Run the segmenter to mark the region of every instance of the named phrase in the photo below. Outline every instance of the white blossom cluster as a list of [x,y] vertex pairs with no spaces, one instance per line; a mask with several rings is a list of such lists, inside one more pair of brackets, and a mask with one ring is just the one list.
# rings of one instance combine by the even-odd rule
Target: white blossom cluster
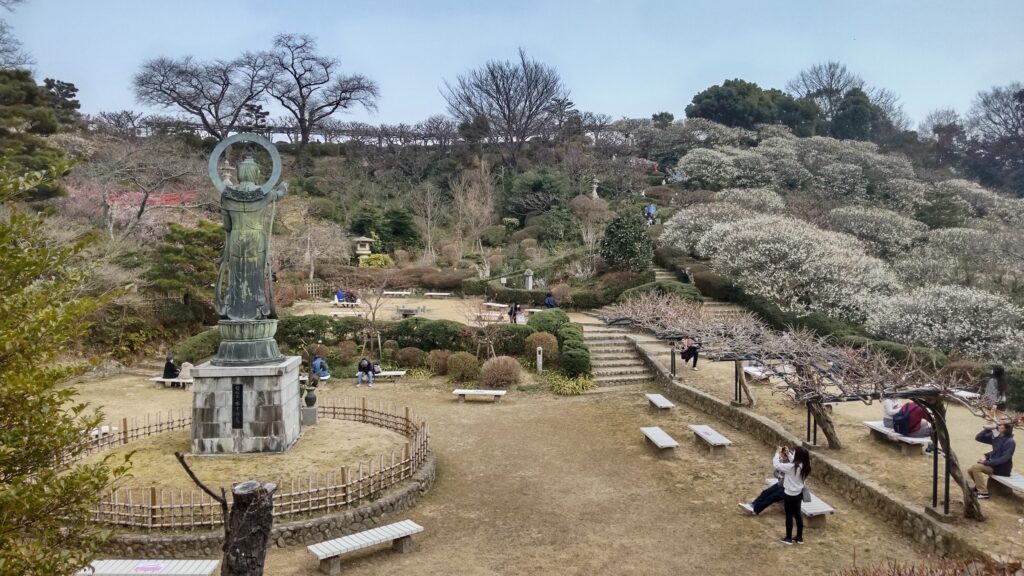
[[902,254],[920,242],[928,229],[925,224],[886,209],[857,206],[848,206],[831,210],[829,220],[833,229],[854,236],[864,242],[870,253],[883,258],[888,258]]
[[814,183],[819,192],[831,199],[840,199],[855,202],[866,200],[868,181],[863,169],[856,164],[842,163],[832,163],[821,168],[816,177]]
[[785,208],[785,203],[780,195],[768,188],[729,188],[716,193],[714,197],[715,202],[737,205],[743,208],[760,213],[778,212]]
[[749,293],[765,297],[777,303],[785,310],[801,312],[819,311],[839,318],[862,321],[871,302],[881,296],[895,292],[899,286],[898,280],[885,262],[868,254],[860,241],[849,235],[823,230],[805,222],[785,217],[764,215],[715,225],[697,242],[695,253],[711,257],[712,267],[718,272],[730,277]]
[[938,190],[949,193],[963,200],[969,207],[970,215],[979,218],[997,220],[1009,224],[1024,225],[1024,200],[1017,198],[1009,198],[988,190],[976,183],[960,179],[941,181],[935,186]]
[[702,187],[714,190],[725,188],[731,186],[736,173],[729,156],[721,152],[707,148],[696,148],[686,153],[679,161],[677,165],[677,170],[686,182],[693,183]]
[[882,298],[871,308],[866,326],[870,332],[884,338],[914,345],[930,346],[971,357],[1000,359],[1004,361],[1019,360],[1024,352],[1024,310],[1012,304],[1004,297],[974,288],[932,285]]
[[661,240],[667,244],[675,246],[687,252],[693,252],[701,237],[717,224],[753,217],[754,213],[738,204],[713,202],[694,206],[680,211],[675,214],[666,222]]
[[932,193],[932,185],[906,178],[895,178],[881,183],[876,187],[876,194],[880,202],[895,211],[907,214],[914,214],[919,210],[931,204],[929,197]]

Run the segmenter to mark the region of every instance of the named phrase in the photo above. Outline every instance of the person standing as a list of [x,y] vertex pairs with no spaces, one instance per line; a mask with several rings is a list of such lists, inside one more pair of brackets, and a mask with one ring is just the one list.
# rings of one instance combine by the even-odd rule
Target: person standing
[[985,426],[975,439],[979,442],[992,445],[993,450],[985,454],[983,458],[969,468],[968,472],[975,484],[975,490],[979,499],[986,499],[990,497],[988,490],[988,476],[1011,476],[1013,464],[1012,459],[1015,449],[1015,441],[1013,437],[1013,427],[1011,423],[1001,423],[995,426]]
[[1003,365],[998,364],[993,367],[992,372],[985,384],[983,394],[983,399],[1000,411],[1005,410],[1007,400],[1008,384],[1007,376]]
[[[782,450],[781,446],[774,456],[773,463],[775,469],[783,474],[783,481],[786,534],[781,541],[785,545],[803,544],[803,521],[801,511],[806,478],[811,474],[811,468],[808,451],[802,447],[796,447],[791,463],[782,460]],[[796,537],[793,537],[793,528],[794,520],[796,525]]]
[[519,315],[520,309],[518,303],[513,303],[510,307],[507,313],[510,323],[516,323],[517,316]]

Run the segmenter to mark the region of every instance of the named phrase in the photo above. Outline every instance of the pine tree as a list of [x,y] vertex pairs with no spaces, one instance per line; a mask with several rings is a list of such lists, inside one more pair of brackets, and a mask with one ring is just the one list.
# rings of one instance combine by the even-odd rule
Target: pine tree
[[612,220],[606,228],[600,243],[600,255],[610,267],[635,272],[643,272],[649,268],[653,257],[652,243],[642,218],[636,211],[625,214],[621,214]]

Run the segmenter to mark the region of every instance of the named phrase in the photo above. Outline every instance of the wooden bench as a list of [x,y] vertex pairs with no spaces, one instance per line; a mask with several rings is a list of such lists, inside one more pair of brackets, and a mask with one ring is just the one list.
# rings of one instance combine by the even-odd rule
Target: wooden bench
[[906,455],[924,454],[924,451],[931,442],[929,437],[909,437],[897,433],[891,428],[885,427],[882,421],[864,421],[863,423],[870,431],[871,435],[877,439],[895,442],[899,445],[901,452]]
[[339,538],[307,546],[308,550],[319,559],[319,569],[322,573],[333,575],[340,573],[341,556],[352,552],[388,542],[392,543],[393,550],[399,553],[408,552],[411,548],[411,535],[424,531],[422,527],[409,519],[356,533]]
[[167,378],[159,377],[155,377],[148,380],[158,383],[162,383],[164,387],[180,387],[183,389],[187,389],[187,387],[193,385],[193,379]]
[[219,560],[95,560],[87,567],[78,572],[76,576],[137,576],[147,574],[151,574],[159,576],[212,576],[217,569]]
[[651,406],[655,408],[658,412],[664,411],[668,411],[675,406],[673,403],[660,394],[654,394],[650,393],[645,395]]
[[671,453],[679,445],[677,441],[670,436],[659,427],[641,427],[640,430],[645,436],[645,441],[657,448],[659,455]]
[[438,298],[446,298],[452,296],[452,293],[448,292],[427,292],[423,294],[425,297]]
[[383,291],[382,295],[386,296],[403,297],[408,297],[412,295],[412,291]]
[[[816,528],[821,528],[825,527],[826,517],[834,513],[834,509],[829,505],[816,496],[813,492],[808,491],[811,499],[810,502],[801,502],[801,513],[807,520],[807,525]],[[772,486],[779,481],[775,478],[768,478],[765,482],[768,487]],[[780,506],[780,512],[785,510]]]
[[506,394],[506,390],[476,389],[455,389],[452,393],[458,396],[458,402],[464,402],[467,396],[487,396],[492,397],[493,401],[497,402]]
[[694,433],[695,440],[701,440],[707,445],[710,455],[713,455],[724,452],[725,447],[732,445],[732,442],[714,429],[707,425],[690,425],[688,426]]
[[1012,495],[1015,493],[1024,493],[1024,475],[1014,471],[1012,471],[1010,476],[989,476],[989,485],[990,491],[1007,495]]

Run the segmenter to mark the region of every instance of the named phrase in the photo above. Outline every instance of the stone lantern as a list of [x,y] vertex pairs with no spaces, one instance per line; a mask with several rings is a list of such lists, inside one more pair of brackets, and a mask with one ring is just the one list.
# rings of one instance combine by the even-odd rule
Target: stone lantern
[[354,239],[355,245],[355,254],[361,260],[372,253],[371,244],[375,241],[371,238],[362,236]]
[[526,290],[533,290],[533,279],[534,273],[531,268],[524,271],[525,284]]

